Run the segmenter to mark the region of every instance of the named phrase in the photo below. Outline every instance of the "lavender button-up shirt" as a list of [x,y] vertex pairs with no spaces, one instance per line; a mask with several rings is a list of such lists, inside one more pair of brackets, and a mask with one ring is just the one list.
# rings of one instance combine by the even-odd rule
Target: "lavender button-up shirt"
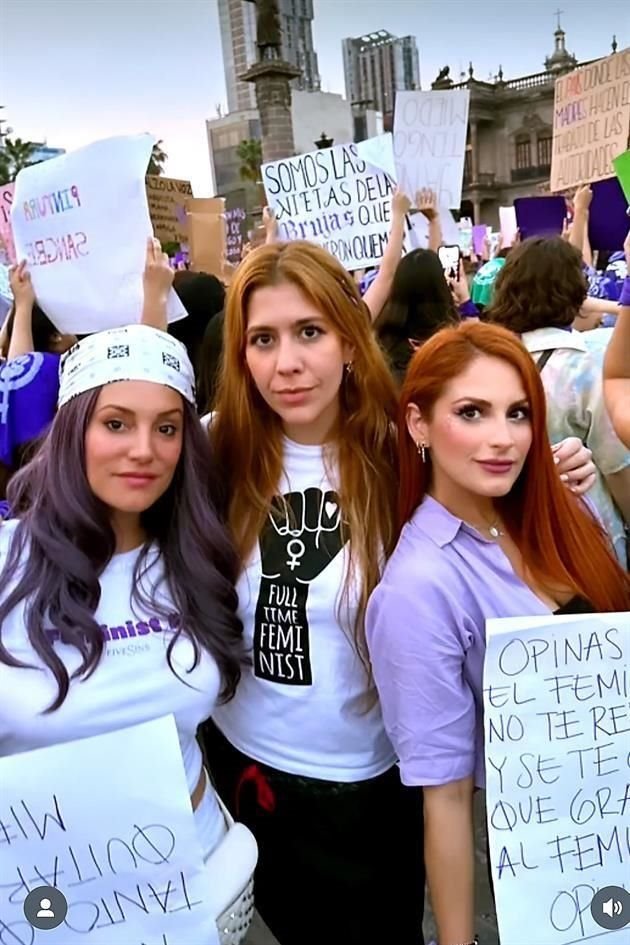
[[548,615],[551,611],[516,574],[501,548],[449,512],[433,498],[427,496],[403,529],[396,548],[385,569],[383,577],[370,598],[366,619],[367,640],[387,732],[397,753],[403,783],[410,786],[439,785],[473,775],[478,788],[485,785],[484,762],[482,679],[485,648],[485,623],[488,618],[539,615]]

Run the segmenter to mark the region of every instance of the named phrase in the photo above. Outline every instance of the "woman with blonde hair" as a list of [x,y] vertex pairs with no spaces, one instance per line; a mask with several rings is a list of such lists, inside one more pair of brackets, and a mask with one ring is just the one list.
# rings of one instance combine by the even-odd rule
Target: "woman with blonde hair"
[[618,563],[605,531],[587,506],[560,483],[548,437],[544,388],[537,367],[520,341],[505,328],[476,323],[440,331],[415,354],[402,389],[399,416],[400,491],[399,502],[400,539],[371,598],[366,617],[367,639],[387,730],[398,753],[403,783],[423,792],[426,869],[440,945],[474,945],[474,850],[472,804],[473,789],[485,785],[483,739],[483,670],[486,620],[497,617],[626,611],[630,606],[630,580]]
[[373,335],[370,315],[350,275],[325,250],[304,242],[270,244],[249,255],[236,272],[226,304],[223,364],[211,434],[216,458],[227,479],[230,524],[244,565],[237,584],[239,610],[252,660],[231,703],[217,709],[206,740],[220,793],[256,835],[260,853],[255,887],[258,910],[282,945],[358,944],[368,941],[422,942],[421,798],[402,787],[371,680],[363,626],[367,600],[394,545],[397,472],[395,438],[396,394],[388,367]]

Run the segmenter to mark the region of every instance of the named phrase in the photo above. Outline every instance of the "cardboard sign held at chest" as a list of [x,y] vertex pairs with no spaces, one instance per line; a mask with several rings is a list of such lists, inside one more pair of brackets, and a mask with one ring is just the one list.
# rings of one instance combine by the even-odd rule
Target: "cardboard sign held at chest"
[[606,886],[627,886],[629,861],[628,840],[628,734],[629,730],[627,665],[630,657],[630,613],[620,613],[491,619],[486,622],[487,646],[484,670],[484,710],[488,835],[497,914],[501,942],[567,945],[599,939],[602,933],[589,907],[595,893]]
[[[172,715],[117,731],[0,758],[0,876],[0,942],[29,943],[44,941],[50,945],[117,945],[170,943],[180,945],[219,945],[212,898],[191,805],[176,727]],[[58,927],[48,926],[41,937],[25,920],[23,905],[29,892],[46,884],[55,887],[65,897],[68,912]],[[85,774],[89,773],[90,790],[86,790]]]

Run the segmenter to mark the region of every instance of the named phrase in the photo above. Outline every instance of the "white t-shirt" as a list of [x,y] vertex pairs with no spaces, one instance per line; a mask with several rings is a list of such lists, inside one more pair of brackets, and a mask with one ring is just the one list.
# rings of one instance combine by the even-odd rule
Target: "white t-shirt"
[[[189,673],[194,657],[191,640],[182,634],[174,648],[170,659],[178,675],[171,670],[165,652],[177,624],[174,606],[162,576],[162,567],[156,550],[150,553],[149,566],[141,584],[172,617],[168,619],[139,611],[131,596],[133,573],[139,553],[138,549],[113,556],[100,578],[101,598],[95,616],[106,642],[100,663],[88,680],[72,679],[67,697],[56,711],[44,714],[58,693],[55,677],[36,654],[28,638],[24,620],[24,602],[5,619],[0,632],[3,645],[14,656],[36,668],[13,668],[0,661],[0,757],[114,731],[173,713],[175,719],[190,793],[195,789],[202,769],[202,755],[196,739],[197,726],[211,715],[220,689],[220,673],[213,657],[202,649],[197,667]],[[204,851],[207,855],[225,832],[225,823],[213,792],[209,790],[194,815]],[[70,675],[82,663],[77,648],[59,641],[59,633],[51,628],[47,633]],[[5,564],[16,521],[0,524],[0,571]],[[18,580],[18,573],[0,593],[3,599]]]
[[[337,493],[327,474],[322,447],[299,445],[285,439],[283,476],[279,488],[292,514],[268,517],[264,531],[238,581],[239,613],[244,625],[245,645],[251,650],[252,667],[245,670],[234,700],[216,709],[212,717],[227,739],[242,752],[268,766],[293,774],[340,782],[360,781],[379,775],[394,765],[396,758],[385,731],[378,702],[366,712],[367,676],[353,645],[353,624],[358,599],[350,593],[350,610],[342,596],[348,558],[348,534],[342,523]],[[283,509],[282,499],[277,498],[273,506]]]

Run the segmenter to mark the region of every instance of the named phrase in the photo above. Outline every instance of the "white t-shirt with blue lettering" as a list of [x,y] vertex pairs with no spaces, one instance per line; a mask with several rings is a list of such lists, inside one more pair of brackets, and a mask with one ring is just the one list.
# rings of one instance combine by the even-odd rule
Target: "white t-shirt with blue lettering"
[[[89,679],[72,679],[67,697],[57,711],[45,713],[57,695],[58,687],[53,675],[33,649],[24,624],[24,602],[11,613],[0,629],[2,643],[10,654],[33,668],[15,668],[0,662],[0,757],[111,732],[170,714],[174,714],[190,793],[195,789],[202,769],[202,755],[195,736],[199,725],[212,714],[220,688],[220,674],[214,658],[203,649],[197,668],[188,673],[194,659],[191,641],[182,633],[172,652],[171,661],[178,675],[170,668],[165,651],[179,620],[162,576],[158,551],[151,552],[143,586],[171,617],[166,618],[141,610],[132,601],[133,572],[139,553],[138,549],[113,556],[100,578],[101,598],[95,616],[106,644],[100,663]],[[225,832],[225,823],[213,792],[208,790],[195,815],[204,854],[208,854]],[[81,663],[78,649],[59,640],[59,632],[51,627],[46,632],[70,675]],[[17,521],[0,524],[0,571],[4,565]],[[18,574],[0,592],[3,599],[14,585]],[[85,772],[77,771],[77,776],[85,777]]]

